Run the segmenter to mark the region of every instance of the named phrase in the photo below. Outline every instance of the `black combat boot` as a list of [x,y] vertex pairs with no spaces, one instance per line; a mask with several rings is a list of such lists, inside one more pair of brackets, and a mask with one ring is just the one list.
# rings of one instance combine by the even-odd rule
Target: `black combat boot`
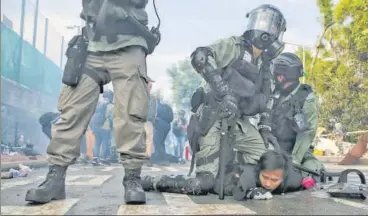
[[38,203],[47,203],[53,200],[60,200],[65,199],[66,195],[65,194],[65,178],[66,174],[67,166],[50,165],[49,167],[49,171],[47,174],[45,181],[40,184],[37,188],[35,188],[28,190],[25,199],[27,201]]
[[125,169],[125,175],[123,180],[124,190],[124,197],[126,204],[145,204],[146,202],[146,196],[141,184],[141,177],[140,179],[141,172],[141,168],[137,169]]

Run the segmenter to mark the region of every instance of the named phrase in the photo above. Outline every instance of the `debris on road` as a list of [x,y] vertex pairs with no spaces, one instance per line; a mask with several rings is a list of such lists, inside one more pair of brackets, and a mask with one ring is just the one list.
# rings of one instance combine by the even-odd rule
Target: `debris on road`
[[30,172],[32,172],[32,169],[29,167],[25,165],[21,164],[19,164],[19,170],[11,168],[9,171],[5,172],[1,172],[1,179],[8,179],[20,177],[27,177]]

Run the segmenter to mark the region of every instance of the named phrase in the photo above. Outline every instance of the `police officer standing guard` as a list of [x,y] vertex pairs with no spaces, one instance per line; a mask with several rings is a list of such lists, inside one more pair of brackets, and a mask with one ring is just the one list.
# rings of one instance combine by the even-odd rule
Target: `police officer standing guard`
[[49,171],[44,182],[36,188],[28,190],[25,199],[32,202],[45,203],[55,200],[65,199],[65,179],[67,168],[79,155],[82,136],[86,130],[93,114],[103,85],[112,81],[115,94],[114,99],[115,103],[113,119],[114,131],[117,149],[120,155],[125,171],[123,182],[125,189],[124,199],[127,204],[144,204],[146,200],[145,194],[140,183],[141,168],[145,157],[145,139],[144,124],[147,120],[149,99],[148,81],[146,65],[146,56],[152,53],[155,47],[159,42],[160,36],[157,29],[150,30],[146,27],[148,23],[148,17],[145,10],[148,0],[133,0],[127,1],[105,0],[83,0],[83,11],[81,15],[87,24],[83,31],[87,33],[88,40],[84,40],[85,35],[77,37],[70,41],[67,53],[68,60],[64,72],[63,81],[65,85],[61,92],[58,105],[61,114],[60,119],[52,126],[52,138],[47,150],[49,165]]

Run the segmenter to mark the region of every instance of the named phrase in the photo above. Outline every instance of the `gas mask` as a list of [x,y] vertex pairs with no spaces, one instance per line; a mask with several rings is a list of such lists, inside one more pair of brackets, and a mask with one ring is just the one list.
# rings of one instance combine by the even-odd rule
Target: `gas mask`
[[282,41],[283,34],[286,30],[286,22],[284,18],[282,13],[275,7],[271,5],[265,4],[267,5],[262,5],[248,13],[247,16],[249,19],[245,32],[249,36],[252,43],[255,47],[261,50],[268,52],[268,55],[273,58],[280,54],[283,49],[284,45]]

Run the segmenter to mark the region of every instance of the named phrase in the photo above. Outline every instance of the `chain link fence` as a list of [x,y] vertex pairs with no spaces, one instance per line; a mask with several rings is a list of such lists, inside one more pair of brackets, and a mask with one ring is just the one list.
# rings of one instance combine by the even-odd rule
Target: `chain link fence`
[[1,22],[4,24],[23,38],[23,40],[34,46],[39,52],[43,54],[59,67],[63,66],[64,55],[67,45],[65,39],[49,19],[38,9],[40,0],[1,0]]
[[64,38],[57,29],[47,17],[39,11],[39,0],[1,0],[1,105],[2,109],[1,120],[1,143],[7,145],[16,145],[20,136],[34,144],[36,150],[41,153],[45,152],[48,139],[44,136],[38,123],[38,119],[44,112],[56,111],[57,101],[61,86],[62,67],[64,64],[66,45]]

